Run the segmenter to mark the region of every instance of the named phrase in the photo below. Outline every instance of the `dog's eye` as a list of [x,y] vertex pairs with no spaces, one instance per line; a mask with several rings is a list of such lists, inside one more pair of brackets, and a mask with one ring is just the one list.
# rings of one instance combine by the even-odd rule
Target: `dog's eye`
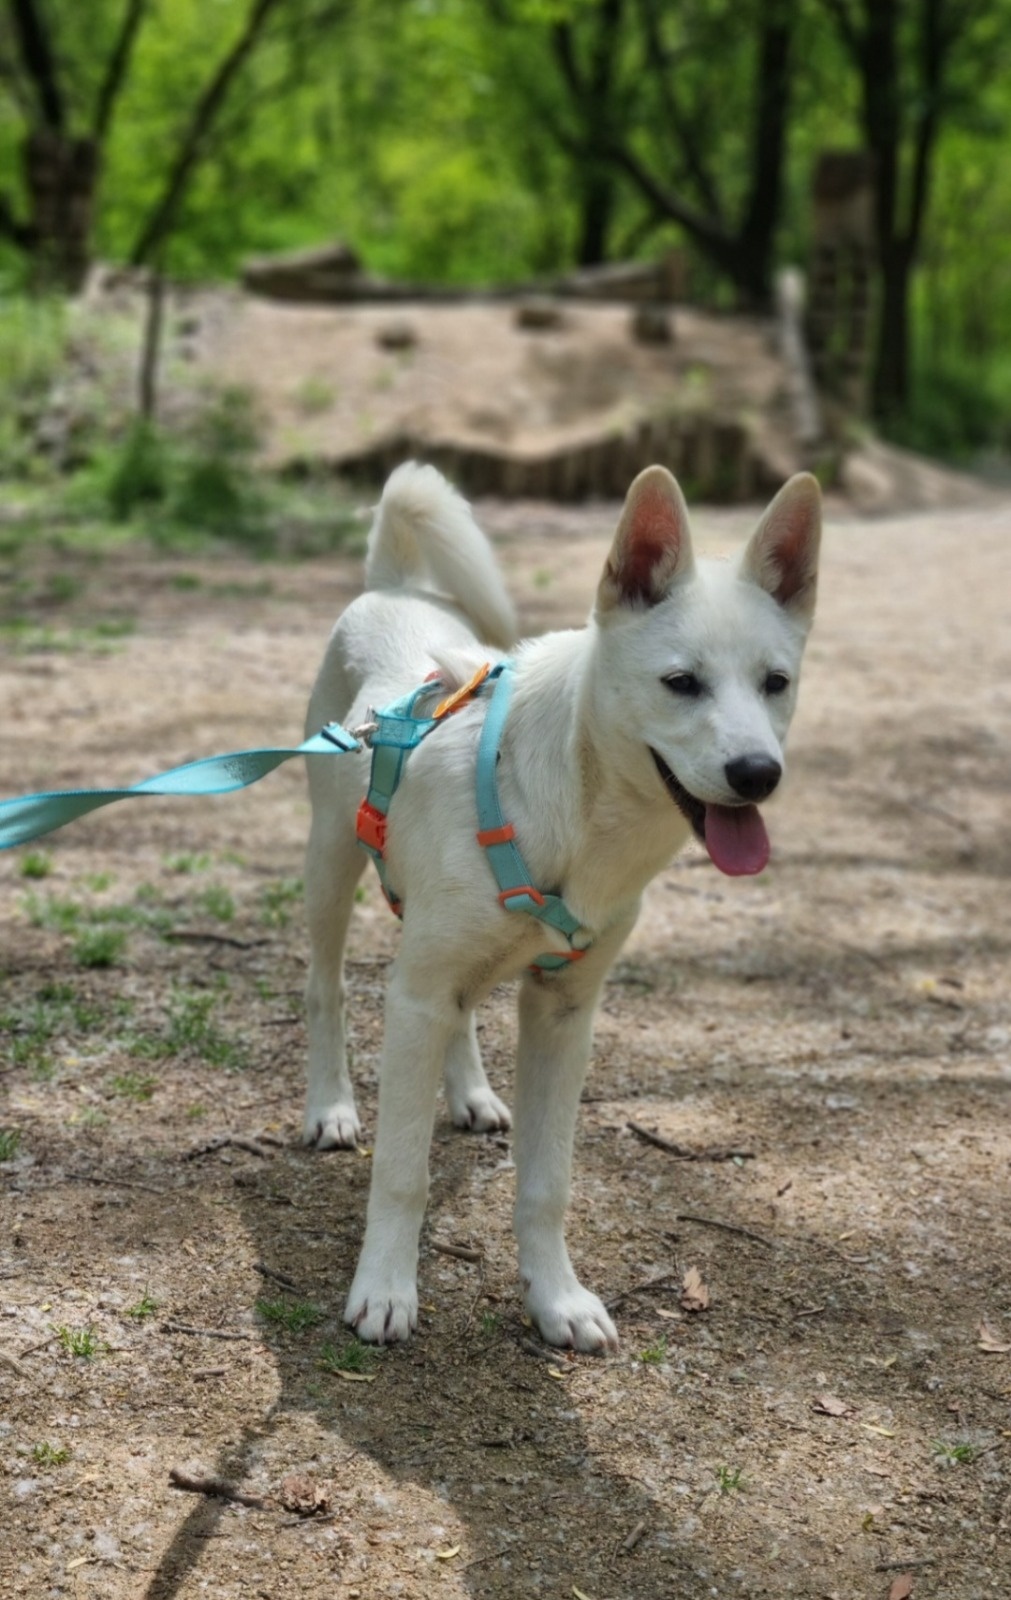
[[693,698],[698,697],[702,691],[702,684],[695,674],[688,672],[676,672],[663,679],[664,684],[674,693],[678,695]]
[[774,695],[782,694],[789,687],[789,679],[785,673],[774,671],[767,674],[764,683],[765,694]]

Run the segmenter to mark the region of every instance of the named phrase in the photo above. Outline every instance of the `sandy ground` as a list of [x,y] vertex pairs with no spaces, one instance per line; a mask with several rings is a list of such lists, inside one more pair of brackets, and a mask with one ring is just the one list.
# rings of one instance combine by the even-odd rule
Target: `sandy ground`
[[[614,1305],[623,1351],[607,1360],[544,1353],[521,1321],[509,1220],[513,1181],[508,1142],[436,1129],[417,1339],[356,1369],[339,1317],[361,1235],[369,1152],[319,1156],[298,1149],[306,944],[296,891],[308,814],[303,776],[293,763],[247,794],[214,802],[151,801],[110,808],[56,836],[41,864],[20,851],[1,859],[0,1133],[10,1158],[0,1165],[0,1595],[167,1599],[310,1596],[676,1600],[742,1595],[811,1600],[958,1600],[1011,1593],[1011,1302],[1008,741],[1011,682],[1008,579],[1011,503],[988,509],[829,525],[820,617],[809,652],[786,793],[770,811],[774,863],[759,880],[727,881],[693,848],[652,885],[641,921],[606,989],[578,1134],[570,1239],[580,1275]],[[298,737],[306,694],[331,620],[359,583],[354,561],[257,566],[239,559],[150,560],[128,554],[102,563],[40,555],[12,573],[3,608],[28,620],[0,658],[0,793],[124,780],[212,751]],[[530,630],[579,621],[587,612],[615,512],[482,507]],[[351,942],[350,999],[357,1082],[371,1129],[384,976],[397,931],[370,880]],[[505,989],[482,1012],[482,1043],[494,1085],[509,1098],[514,996]],[[253,1505],[173,1488],[171,1469],[227,1478]],[[702,544],[725,549],[745,531],[743,514],[699,514]],[[630,1121],[688,1148],[692,1161],[641,1141]],[[689,1269],[707,1286],[708,1310],[684,1306]]]

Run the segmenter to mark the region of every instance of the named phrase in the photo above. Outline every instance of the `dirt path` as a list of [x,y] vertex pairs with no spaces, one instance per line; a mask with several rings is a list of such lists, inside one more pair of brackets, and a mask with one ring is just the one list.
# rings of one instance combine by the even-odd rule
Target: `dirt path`
[[[624,1348],[614,1359],[543,1358],[520,1322],[509,1221],[513,1181],[508,1144],[437,1129],[417,1340],[350,1373],[339,1313],[360,1236],[369,1174],[368,1153],[320,1157],[297,1148],[305,943],[296,893],[308,812],[301,772],[286,767],[249,794],[204,804],[150,801],[101,812],[52,841],[47,877],[25,877],[25,853],[1,858],[0,1129],[21,1139],[0,1170],[0,1594],[174,1600],[304,1596],[686,1600],[721,1595],[880,1600],[891,1592],[956,1600],[1011,1593],[1011,1008],[1007,995],[1011,672],[1005,507],[830,526],[821,611],[794,733],[789,790],[770,814],[775,860],[763,878],[730,882],[690,851],[651,888],[642,920],[607,988],[578,1136],[571,1242],[581,1275],[615,1305]],[[151,562],[129,558],[22,568],[16,602],[31,625],[0,661],[0,793],[126,779],[205,753],[296,736],[327,627],[359,578],[354,563]],[[588,610],[612,515],[500,506],[486,513],[530,629],[578,621]],[[356,1073],[371,1128],[382,987],[397,933],[370,880],[353,936],[350,982]],[[503,991],[483,1011],[483,1048],[494,1084],[509,1097],[513,996]],[[268,1504],[245,1506],[172,1488],[172,1467],[227,1477]],[[741,1151],[736,1160],[681,1160],[630,1133],[630,1120],[698,1152]],[[746,518],[700,515],[705,545],[735,543]],[[684,1310],[679,1290],[691,1267],[709,1288],[709,1310]],[[284,1508],[318,1490],[324,1503],[311,1518]],[[445,1241],[481,1253],[476,1263],[435,1249]]]

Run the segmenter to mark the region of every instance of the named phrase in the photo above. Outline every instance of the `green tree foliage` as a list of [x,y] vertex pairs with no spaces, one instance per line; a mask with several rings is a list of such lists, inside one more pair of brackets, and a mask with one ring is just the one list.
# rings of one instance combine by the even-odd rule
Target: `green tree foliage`
[[63,245],[62,281],[72,281],[88,251],[116,260],[163,259],[172,276],[229,277],[246,254],[346,237],[375,271],[450,284],[499,282],[682,243],[698,266],[696,286],[719,303],[763,303],[777,262],[806,259],[810,172],[822,149],[870,147],[878,164],[879,339],[876,400],[897,426],[944,433],[946,416],[964,421],[964,446],[990,435],[1011,391],[999,353],[1011,315],[1011,276],[1002,247],[1011,208],[1008,162],[1011,0],[214,0],[0,0],[0,261],[39,263],[40,201],[25,173],[31,142],[88,143],[97,157],[84,244]]

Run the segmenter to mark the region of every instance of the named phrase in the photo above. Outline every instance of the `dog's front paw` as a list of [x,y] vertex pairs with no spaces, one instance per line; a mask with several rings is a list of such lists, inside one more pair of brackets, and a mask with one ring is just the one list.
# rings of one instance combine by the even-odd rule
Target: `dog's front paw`
[[547,1344],[597,1354],[618,1350],[618,1336],[614,1324],[600,1299],[576,1282],[555,1291],[539,1291],[532,1285],[526,1295],[527,1310]]
[[449,1095],[450,1110],[453,1123],[456,1127],[475,1132],[506,1132],[511,1128],[512,1120],[509,1108],[486,1086],[474,1088],[459,1096]]
[[321,1110],[307,1108],[303,1126],[303,1145],[319,1150],[342,1149],[355,1149],[361,1139],[362,1131],[354,1104],[341,1103]]
[[351,1289],[344,1313],[344,1320],[355,1332],[360,1340],[371,1343],[386,1344],[406,1341],[417,1326],[418,1302],[416,1288],[413,1284],[394,1289],[366,1283],[359,1285],[357,1277]]

